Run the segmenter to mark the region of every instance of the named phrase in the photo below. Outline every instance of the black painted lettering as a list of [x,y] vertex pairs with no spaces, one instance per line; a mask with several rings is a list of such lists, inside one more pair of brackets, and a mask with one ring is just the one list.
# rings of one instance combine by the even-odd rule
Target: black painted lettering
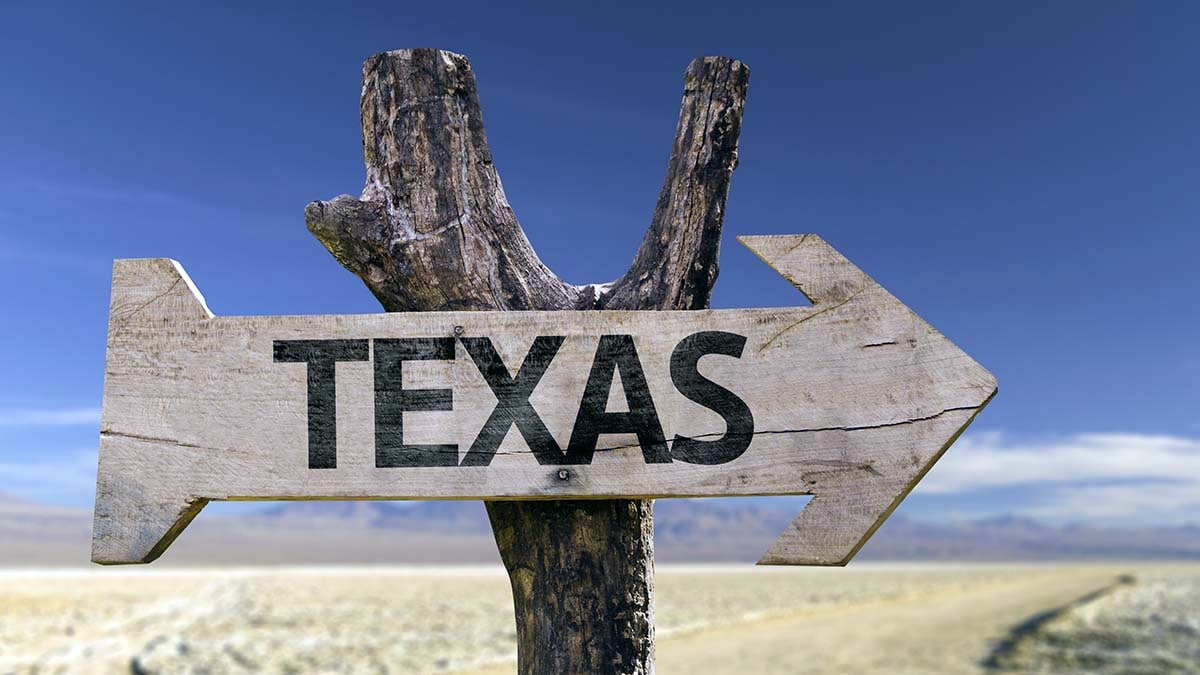
[[734,393],[701,375],[697,369],[700,358],[710,353],[740,358],[746,341],[745,336],[719,331],[705,331],[691,335],[680,342],[673,351],[670,363],[672,381],[679,392],[691,400],[718,413],[726,421],[726,434],[718,440],[702,440],[676,435],[671,448],[671,457],[693,464],[708,465],[722,464],[738,458],[748,447],[753,437],[754,423],[752,414],[746,403]]
[[366,361],[369,357],[368,340],[277,340],[273,342],[274,362],[303,362],[307,364],[308,449],[308,463],[310,469],[336,468],[336,386],[335,363],[341,361]]
[[529,401],[531,395],[564,341],[563,336],[538,336],[534,341],[516,376],[512,377],[489,338],[459,338],[497,399],[497,404],[463,459],[462,466],[488,466],[511,426],[516,425],[526,443],[540,464],[545,465],[561,464],[563,459],[561,449]]
[[454,337],[374,339],[376,466],[380,468],[458,466],[457,444],[405,445],[403,438],[403,412],[432,411],[450,411],[453,404],[451,389],[403,389],[402,369],[405,361],[428,360],[455,360]]
[[[595,356],[571,436],[564,464],[590,464],[600,434],[637,434],[645,463],[666,463],[671,461],[660,420],[657,414],[633,340],[631,335],[602,335]],[[629,412],[607,412],[607,405],[613,382],[614,372],[619,371]]]

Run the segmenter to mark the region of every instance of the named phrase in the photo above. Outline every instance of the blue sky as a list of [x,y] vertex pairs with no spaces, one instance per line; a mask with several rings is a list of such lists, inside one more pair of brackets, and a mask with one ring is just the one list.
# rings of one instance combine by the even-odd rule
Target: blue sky
[[75,7],[19,1],[0,6],[0,315],[5,316],[0,338],[0,491],[67,505],[91,503],[111,259],[118,257],[174,257],[182,262],[217,314],[352,313],[378,311],[374,298],[304,230],[304,204],[362,190],[358,107],[361,62],[374,51],[427,45],[465,53],[476,71],[488,136],[510,200],[538,253],[557,273],[576,283],[608,281],[625,270],[648,222],[663,177],[687,63],[700,54],[741,58],[751,69],[750,91],[726,220],[721,274],[712,303],[718,307],[794,304],[797,293],[732,240],[738,234],[818,232],[998,376],[1001,393],[904,508],[917,515],[950,516],[1012,511],[1059,519],[1200,520],[1200,352],[1196,351],[1200,198],[1194,165],[1200,154],[1200,95],[1195,84],[1200,3],[838,3],[837,7],[735,3],[583,8],[571,5],[396,3],[225,9],[180,3]]

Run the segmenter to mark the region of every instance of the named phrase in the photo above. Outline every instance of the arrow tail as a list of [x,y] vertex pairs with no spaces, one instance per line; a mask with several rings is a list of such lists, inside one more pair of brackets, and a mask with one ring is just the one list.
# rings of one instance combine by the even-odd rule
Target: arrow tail
[[[143,474],[135,465],[156,465],[165,457],[173,456],[171,445],[149,437],[140,438],[126,435],[113,428],[114,402],[106,386],[102,417],[91,560],[103,564],[149,562],[157,558],[202,509],[208,501],[165,492],[139,483],[130,477]],[[139,336],[161,330],[164,325],[190,321],[203,321],[213,317],[199,291],[178,262],[170,259],[122,259],[114,261],[106,365],[106,379],[114,375],[107,369],[116,368],[131,372],[140,363],[160,361],[162,353],[148,353],[142,345],[164,346],[158,341],[138,340]]]

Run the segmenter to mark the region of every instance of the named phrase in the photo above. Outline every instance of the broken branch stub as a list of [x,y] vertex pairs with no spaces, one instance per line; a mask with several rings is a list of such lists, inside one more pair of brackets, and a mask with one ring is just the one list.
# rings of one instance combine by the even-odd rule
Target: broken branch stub
[[537,257],[509,205],[487,143],[474,76],[465,57],[443,51],[419,49],[388,52],[371,57],[364,64],[361,112],[367,180],[360,198],[341,196],[326,202],[314,202],[305,209],[308,228],[346,268],[360,277],[388,311],[433,311],[493,309],[563,309],[572,307],[580,291],[551,273]]

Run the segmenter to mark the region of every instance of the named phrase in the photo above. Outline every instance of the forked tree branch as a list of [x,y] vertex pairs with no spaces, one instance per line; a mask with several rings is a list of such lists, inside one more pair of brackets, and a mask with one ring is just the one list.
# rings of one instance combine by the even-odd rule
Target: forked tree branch
[[[559,278],[538,259],[507,201],[486,140],[474,76],[465,57],[443,51],[420,49],[380,53],[364,63],[361,109],[367,181],[360,199],[345,196],[306,207],[307,227],[343,265],[362,279],[388,311],[575,309],[699,309],[707,306],[717,271],[720,234],[731,174],[737,164],[737,144],[749,73],[742,63],[721,57],[698,58],[687,69],[682,107],[664,183],[650,226],[629,270],[597,298],[597,285],[577,287]],[[518,666],[520,673],[613,672],[641,675],[653,672],[653,525],[651,500],[575,500],[535,502],[488,502],[487,507],[497,544],[512,583],[518,638]]]
[[540,261],[522,230],[506,198],[486,139],[474,75],[465,57],[445,51],[420,49],[380,53],[364,63],[361,114],[367,180],[360,199],[344,196],[307,205],[307,227],[345,267],[361,278],[388,311],[568,309],[694,309],[706,307],[717,272],[720,234],[730,179],[737,162],[737,144],[748,80],[748,69],[738,61],[720,57],[697,58],[686,71],[683,102],[665,180],[650,226],[629,270],[598,299],[595,285],[577,287],[560,279]]
[[737,163],[737,147],[750,72],[742,62],[717,56],[695,59],[686,70],[683,101],[664,183],[648,230],[629,270],[599,300],[599,307],[610,309],[701,309],[707,307],[718,272],[719,243],[731,177]]

